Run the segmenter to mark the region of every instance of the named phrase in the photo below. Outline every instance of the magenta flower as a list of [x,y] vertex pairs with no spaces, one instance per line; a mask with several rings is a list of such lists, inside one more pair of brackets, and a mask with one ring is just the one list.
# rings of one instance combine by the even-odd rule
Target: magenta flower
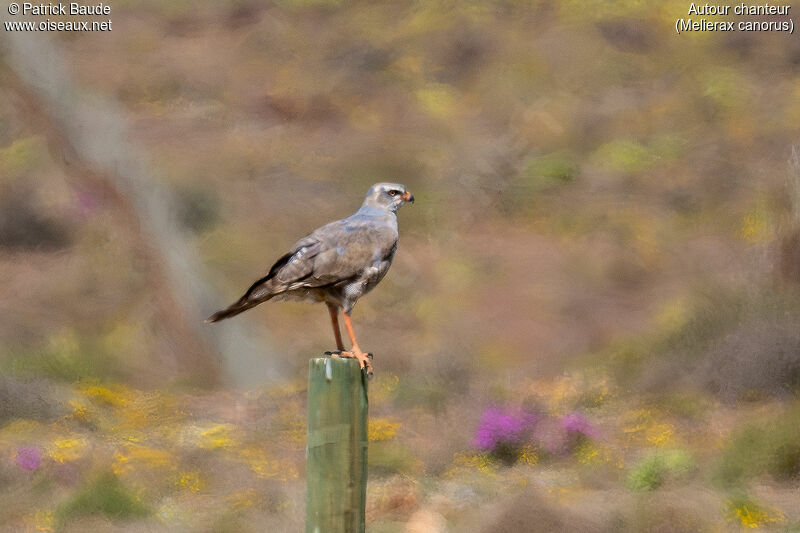
[[477,448],[495,455],[508,463],[512,463],[517,459],[519,450],[526,442],[538,419],[535,414],[526,412],[520,408],[514,408],[502,409],[495,406],[486,410],[483,414],[474,439],[474,444]]
[[596,429],[588,420],[584,415],[578,412],[572,412],[562,418],[560,423],[561,427],[567,435],[574,437],[597,438],[599,435]]
[[17,452],[16,462],[19,467],[26,470],[33,471],[39,468],[41,461],[41,455],[37,447],[20,447]]

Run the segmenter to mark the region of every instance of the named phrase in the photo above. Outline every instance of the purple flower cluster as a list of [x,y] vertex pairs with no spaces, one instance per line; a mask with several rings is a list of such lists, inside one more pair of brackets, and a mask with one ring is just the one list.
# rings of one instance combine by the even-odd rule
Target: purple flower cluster
[[519,447],[523,445],[525,440],[534,428],[538,418],[535,414],[526,412],[520,408],[502,409],[495,406],[486,410],[483,414],[473,443],[480,449],[486,451],[494,451],[503,446]]
[[561,427],[568,436],[597,439],[599,435],[596,429],[588,420],[584,415],[578,412],[572,412],[561,419],[560,423]]
[[509,464],[514,464],[522,450],[527,444],[554,456],[572,452],[583,440],[600,438],[600,434],[584,415],[578,412],[572,412],[560,418],[539,415],[528,412],[519,407],[509,408],[492,407],[484,411],[474,439],[474,445],[480,450],[491,454]]
[[38,469],[41,461],[41,455],[39,449],[34,447],[20,447],[17,451],[16,463],[20,468],[31,471]]

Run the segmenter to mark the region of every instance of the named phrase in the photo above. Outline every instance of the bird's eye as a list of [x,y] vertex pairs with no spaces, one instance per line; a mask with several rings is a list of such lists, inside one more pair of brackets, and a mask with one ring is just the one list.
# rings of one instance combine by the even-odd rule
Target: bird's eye
[[388,191],[388,193],[391,197],[397,196],[395,195],[399,194],[399,191],[395,190],[392,190]]

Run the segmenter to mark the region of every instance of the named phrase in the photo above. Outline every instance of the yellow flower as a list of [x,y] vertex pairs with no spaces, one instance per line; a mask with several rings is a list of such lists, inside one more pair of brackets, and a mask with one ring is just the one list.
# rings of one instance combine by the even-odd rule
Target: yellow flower
[[36,531],[49,532],[55,531],[54,524],[54,515],[52,511],[43,510],[44,511],[37,511],[33,518],[33,525]]
[[576,455],[580,464],[597,464],[602,462],[602,458],[600,454],[600,450],[590,442],[585,442],[576,449]]
[[299,474],[293,463],[287,459],[280,460],[272,458],[265,450],[251,447],[240,450],[239,454],[247,465],[261,478],[274,479],[285,481],[296,479]]
[[176,484],[181,489],[185,489],[195,493],[206,489],[207,485],[205,481],[201,476],[199,472],[180,472]]
[[114,460],[112,464],[112,468],[115,474],[122,476],[135,470],[142,468],[175,469],[176,459],[170,452],[161,449],[132,444],[126,446],[124,452],[117,451],[114,456]]
[[103,404],[117,407],[126,405],[128,403],[127,392],[120,387],[114,387],[118,390],[114,391],[105,387],[97,385],[91,385],[83,388],[81,391],[87,397],[99,404]]
[[531,466],[538,464],[539,460],[538,454],[529,446],[525,446],[521,451],[519,459],[519,463],[525,464]]
[[453,462],[450,468],[444,475],[451,478],[463,473],[473,471],[490,476],[495,476],[496,466],[492,460],[487,456],[482,454],[456,453],[453,458]]
[[143,431],[135,430],[127,430],[119,434],[119,437],[123,440],[133,443],[139,443],[147,440],[147,435]]
[[48,455],[54,460],[60,463],[77,460],[83,456],[88,448],[88,441],[83,437],[61,439],[53,442],[48,448]]
[[394,437],[401,424],[398,422],[392,422],[384,418],[377,418],[368,421],[368,440],[372,442],[388,440]]
[[647,441],[656,446],[663,446],[668,444],[671,442],[674,431],[673,426],[667,423],[663,423],[661,424],[655,424],[649,427],[645,431],[645,436]]
[[174,398],[155,392],[139,393],[130,396],[129,401],[115,410],[115,423],[111,430],[115,432],[134,432],[138,430],[148,430],[152,437],[154,427],[159,429],[160,436],[176,432],[178,427],[176,423],[185,417],[185,413],[181,412],[178,407],[177,402]]
[[92,418],[91,414],[88,408],[83,404],[76,401],[71,401],[70,405],[72,408],[72,418],[81,422],[87,423],[91,422]]
[[198,441],[198,446],[204,449],[212,449],[229,448],[235,446],[237,442],[235,434],[235,427],[230,424],[219,424],[200,431]]
[[743,218],[740,233],[741,237],[748,242],[755,243],[763,240],[766,233],[767,227],[765,220],[757,215],[756,213],[750,213]]
[[754,529],[772,523],[782,522],[785,518],[780,511],[772,509],[767,510],[748,500],[736,502],[729,502],[729,514],[731,520],[737,520],[745,527]]
[[628,434],[629,442],[632,443],[647,444],[661,447],[675,444],[675,427],[671,424],[662,420],[650,410],[646,409],[638,409],[627,412],[623,415],[621,423],[621,428],[623,432]]
[[622,458],[612,450],[608,448],[598,446],[591,441],[585,441],[579,445],[575,452],[578,462],[582,464],[588,465],[611,464],[619,468],[623,468],[624,464]]

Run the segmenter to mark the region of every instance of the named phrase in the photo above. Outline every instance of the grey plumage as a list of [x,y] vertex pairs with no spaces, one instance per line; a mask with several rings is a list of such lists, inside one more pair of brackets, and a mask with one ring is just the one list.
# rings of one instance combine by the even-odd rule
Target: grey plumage
[[[256,281],[238,301],[209,317],[208,322],[216,322],[236,315],[274,297],[288,297],[323,302],[342,309],[347,316],[359,298],[373,288],[388,271],[397,248],[398,238],[397,209],[408,201],[413,202],[413,196],[403,185],[390,183],[377,183],[370,188],[360,209],[349,217],[324,225],[300,240],[274,264],[267,275]],[[338,324],[334,318],[338,345]]]

